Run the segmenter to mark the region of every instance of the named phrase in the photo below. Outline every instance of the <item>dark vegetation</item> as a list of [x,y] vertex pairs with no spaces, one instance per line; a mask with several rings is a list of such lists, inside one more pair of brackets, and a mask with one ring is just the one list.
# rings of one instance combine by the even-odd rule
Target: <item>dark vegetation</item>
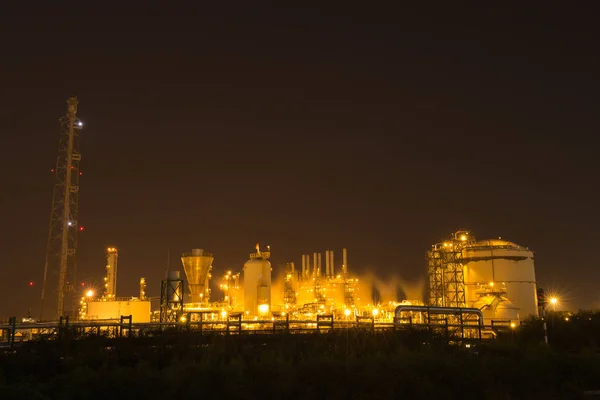
[[600,314],[580,314],[566,318],[557,314],[548,318],[550,346],[544,346],[542,324],[538,321],[531,321],[519,328],[502,334],[494,342],[474,343],[470,346],[448,340],[446,336],[418,330],[378,333],[342,331],[327,334],[285,335],[202,336],[186,332],[150,337],[112,339],[96,336],[76,340],[70,339],[32,342],[18,346],[12,351],[0,355],[0,399],[208,399],[399,399],[562,399],[581,398],[584,390],[600,390]]

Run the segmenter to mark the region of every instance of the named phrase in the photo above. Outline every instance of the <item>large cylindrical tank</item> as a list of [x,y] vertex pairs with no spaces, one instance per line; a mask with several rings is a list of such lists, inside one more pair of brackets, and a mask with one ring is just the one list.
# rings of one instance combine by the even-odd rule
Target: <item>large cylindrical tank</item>
[[527,248],[508,241],[499,240],[483,240],[468,246],[462,251],[464,270],[465,292],[467,306],[472,306],[478,299],[478,291],[483,286],[492,283],[502,284],[506,290],[506,296],[519,310],[519,317],[538,316],[535,273],[533,252]]
[[503,322],[515,322],[519,320],[519,310],[509,299],[501,295],[491,294],[482,296],[471,305],[469,305],[482,311],[484,316],[484,321],[486,325],[492,325],[495,321],[496,323]]
[[270,313],[271,305],[271,264],[268,260],[267,253],[262,253],[258,250],[257,253],[251,255],[250,259],[244,265],[243,271],[244,299],[244,308],[247,314],[251,316],[266,316]]

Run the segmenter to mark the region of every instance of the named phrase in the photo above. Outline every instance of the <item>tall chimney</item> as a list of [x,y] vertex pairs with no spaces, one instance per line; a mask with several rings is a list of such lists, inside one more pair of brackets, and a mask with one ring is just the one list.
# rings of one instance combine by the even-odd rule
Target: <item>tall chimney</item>
[[327,278],[328,277],[330,276],[330,251],[328,250],[326,250],[325,255],[326,266],[326,270],[325,274]]
[[319,252],[318,255],[318,261],[317,276],[321,277],[322,267],[322,253]]
[[301,258],[302,260],[301,265],[302,263],[301,272],[301,278],[304,279],[305,275],[305,270],[306,266],[305,259],[305,255],[302,255]]
[[343,264],[342,268],[343,270],[343,274],[346,275],[348,271],[347,258],[347,250],[345,247],[343,250]]
[[330,257],[330,272],[331,276],[335,277],[334,262],[334,253],[332,249],[329,253]]
[[313,275],[316,276],[317,274],[318,262],[318,258],[317,253],[313,253]]

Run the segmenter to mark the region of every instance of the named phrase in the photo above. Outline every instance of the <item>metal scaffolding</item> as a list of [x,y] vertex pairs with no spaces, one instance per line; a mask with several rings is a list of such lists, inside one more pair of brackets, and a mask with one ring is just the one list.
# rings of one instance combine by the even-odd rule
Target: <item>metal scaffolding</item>
[[47,244],[41,297],[40,314],[40,320],[43,320],[45,295],[50,271],[52,280],[57,279],[57,311],[55,317],[71,316],[75,317],[77,308],[77,297],[74,292],[76,285],[76,273],[77,237],[78,231],[83,229],[78,224],[79,179],[81,174],[79,167],[81,156],[79,149],[79,133],[83,124],[77,117],[78,100],[75,96],[67,100],[67,114],[60,119],[61,128],[58,144],[58,155],[54,172],[55,178]]
[[179,278],[178,272],[177,275],[161,281],[160,317],[160,322],[180,322],[180,318],[182,317],[184,309],[184,285],[183,280]]
[[428,263],[429,291],[429,305],[441,307],[457,307],[461,308],[466,306],[465,293],[463,255],[463,249],[475,241],[468,231],[460,230],[451,235],[448,239],[440,243],[433,245],[431,250],[427,252],[426,256]]

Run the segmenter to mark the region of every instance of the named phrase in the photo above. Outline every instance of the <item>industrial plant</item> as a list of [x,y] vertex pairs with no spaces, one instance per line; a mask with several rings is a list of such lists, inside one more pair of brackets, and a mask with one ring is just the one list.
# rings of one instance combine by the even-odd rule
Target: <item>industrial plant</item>
[[162,326],[182,324],[199,324],[200,329],[220,329],[232,326],[242,329],[263,329],[266,324],[276,324],[282,321],[304,329],[326,320],[330,328],[367,320],[379,327],[422,324],[429,325],[442,324],[459,329],[465,336],[465,328],[478,327],[480,337],[482,327],[514,327],[526,318],[539,316],[533,252],[526,247],[501,239],[477,240],[469,230],[458,230],[427,250],[423,271],[427,271],[428,287],[422,298],[374,301],[371,296],[360,296],[371,289],[349,267],[347,249],[310,252],[299,256],[300,263],[291,260],[274,271],[271,261],[271,248],[262,249],[258,243],[243,264],[240,260],[239,269],[226,271],[218,283],[219,293],[211,293],[213,263],[219,258],[199,247],[181,254],[181,267],[169,270],[161,282],[147,282],[160,290],[160,298],[152,299],[146,295],[146,278],[140,277],[139,295],[117,295],[118,251],[116,246],[107,247],[103,290],[97,293],[91,290],[79,294],[76,275],[77,233],[83,229],[78,223],[79,165],[81,158],[78,146],[79,132],[84,124],[77,118],[77,98],[70,98],[67,103],[67,115],[62,118],[52,206],[41,302],[40,321],[54,319],[44,317],[44,304],[49,276],[56,274],[57,307],[54,314],[56,319],[63,318],[100,324],[121,323],[126,317],[130,324],[158,324]]

